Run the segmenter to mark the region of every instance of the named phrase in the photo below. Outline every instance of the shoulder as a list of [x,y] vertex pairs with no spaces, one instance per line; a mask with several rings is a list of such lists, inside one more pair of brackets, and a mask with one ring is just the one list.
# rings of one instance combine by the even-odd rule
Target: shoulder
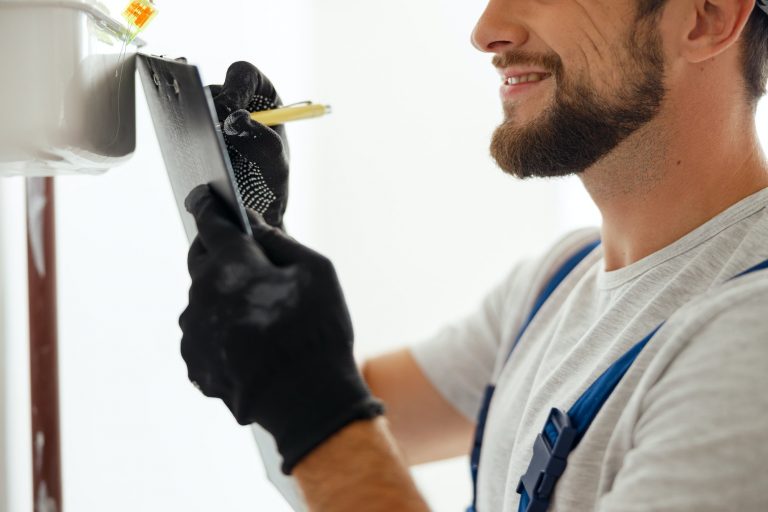
[[658,334],[660,349],[642,377],[627,416],[631,424],[631,448],[625,457],[610,490],[602,499],[599,511],[625,510],[625,503],[643,503],[646,510],[766,510],[768,503],[764,477],[768,455],[768,395],[765,390],[768,385],[768,276],[763,272],[736,279],[690,303],[671,318]]
[[679,346],[681,354],[687,351],[705,349],[713,351],[723,351],[732,349],[729,340],[751,340],[758,347],[764,350],[768,349],[768,268],[750,274],[735,278],[713,288],[684,306],[669,319],[667,336]]
[[659,333],[666,339],[649,367],[646,397],[644,401],[646,409],[655,409],[654,405],[671,406],[670,401],[676,398],[698,401],[701,407],[729,408],[730,404],[741,403],[746,407],[752,401],[765,401],[764,389],[768,386],[768,277],[768,269],[734,279],[694,300],[672,316]]

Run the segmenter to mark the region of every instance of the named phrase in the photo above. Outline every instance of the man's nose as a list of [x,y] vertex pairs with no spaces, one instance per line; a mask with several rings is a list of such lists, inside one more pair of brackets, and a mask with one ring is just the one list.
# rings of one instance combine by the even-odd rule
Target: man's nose
[[515,1],[507,0],[490,0],[485,10],[478,21],[471,35],[471,40],[474,47],[483,52],[496,53],[502,53],[521,46],[527,41],[529,35],[527,29],[520,22],[516,14]]

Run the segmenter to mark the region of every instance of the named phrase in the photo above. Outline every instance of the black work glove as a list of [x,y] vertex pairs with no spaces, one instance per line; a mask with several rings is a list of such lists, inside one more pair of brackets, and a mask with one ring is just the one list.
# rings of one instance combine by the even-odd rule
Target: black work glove
[[221,398],[241,425],[257,423],[273,435],[283,459],[282,471],[289,475],[298,461],[326,439],[352,421],[371,418],[383,413],[382,403],[372,397],[359,372],[353,356],[353,331],[348,311],[333,265],[328,259],[269,226],[252,211],[248,211],[254,238],[247,237],[232,221],[223,203],[204,186],[193,189],[187,199],[186,207],[195,218],[199,233],[189,250],[188,265],[192,280],[188,306],[179,321],[183,333],[181,352],[188,368],[188,376],[206,396]]
[[283,216],[286,209],[288,196],[289,150],[284,125],[268,127],[250,119],[250,112],[272,109],[282,106],[280,98],[271,82],[252,64],[245,62],[235,62],[228,69],[224,84],[209,86],[243,203],[263,216],[268,224],[283,229]]

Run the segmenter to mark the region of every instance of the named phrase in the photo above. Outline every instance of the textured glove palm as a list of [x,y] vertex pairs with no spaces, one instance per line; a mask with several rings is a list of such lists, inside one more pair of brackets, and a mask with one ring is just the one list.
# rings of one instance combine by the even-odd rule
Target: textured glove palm
[[284,125],[268,127],[250,119],[250,112],[272,109],[282,106],[282,102],[272,83],[252,64],[245,62],[235,62],[229,67],[223,85],[210,85],[210,89],[238,186],[244,205],[262,215],[268,224],[282,228],[288,198],[289,150]]
[[288,474],[299,460],[334,433],[354,420],[374,417],[382,412],[382,405],[372,397],[358,370],[353,357],[353,333],[350,318],[334,268],[328,259],[270,227],[249,210],[254,239],[246,236],[231,222],[223,204],[204,187],[197,187],[187,199],[187,208],[196,220],[199,233],[190,250],[188,262],[192,283],[189,295],[189,305],[179,319],[183,334],[181,349],[191,380],[208,396],[221,398],[240,424],[258,423],[273,435],[284,461],[282,469]]

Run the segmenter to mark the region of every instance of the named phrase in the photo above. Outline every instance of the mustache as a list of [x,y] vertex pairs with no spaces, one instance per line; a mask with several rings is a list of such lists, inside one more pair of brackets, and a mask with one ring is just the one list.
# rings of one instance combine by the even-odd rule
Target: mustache
[[548,72],[556,76],[561,76],[563,66],[560,57],[553,53],[547,54],[537,54],[521,51],[512,51],[495,55],[492,60],[492,64],[497,68],[504,68],[516,65],[529,65],[543,68]]

